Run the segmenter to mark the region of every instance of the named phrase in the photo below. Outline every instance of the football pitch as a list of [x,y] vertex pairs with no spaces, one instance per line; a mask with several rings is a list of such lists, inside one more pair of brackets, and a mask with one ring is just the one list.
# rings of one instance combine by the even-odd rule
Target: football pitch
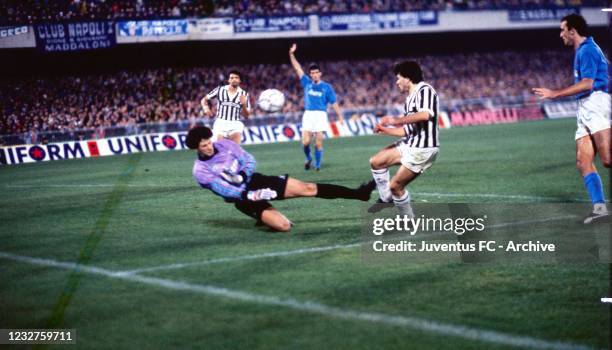
[[[269,232],[216,196],[196,185],[191,174],[195,154],[191,151],[173,151],[0,167],[0,328],[76,328],[78,349],[190,349],[314,349],[498,349],[520,348],[597,349],[610,347],[610,306],[599,299],[610,294],[610,265],[596,262],[541,263],[411,263],[392,261],[374,263],[364,258],[360,246],[364,203],[355,201],[311,198],[273,202],[295,225],[290,233]],[[449,129],[441,131],[441,151],[433,167],[409,186],[414,203],[536,203],[567,202],[584,204],[584,216],[590,204],[575,165],[574,144],[575,119]],[[305,181],[343,184],[353,187],[371,178],[368,158],[393,140],[382,135],[327,140],[322,171],[304,171],[302,148],[295,142],[244,147],[258,159],[257,171],[267,174],[286,174]],[[609,184],[610,176],[598,162],[604,184]]]

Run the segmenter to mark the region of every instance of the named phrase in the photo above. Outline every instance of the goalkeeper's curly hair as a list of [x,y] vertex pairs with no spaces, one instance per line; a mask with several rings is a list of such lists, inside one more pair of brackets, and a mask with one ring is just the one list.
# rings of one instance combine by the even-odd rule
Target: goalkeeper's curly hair
[[207,127],[203,126],[199,126],[194,128],[189,131],[186,140],[186,144],[189,149],[197,149],[199,144],[202,139],[210,139],[213,135],[211,129]]

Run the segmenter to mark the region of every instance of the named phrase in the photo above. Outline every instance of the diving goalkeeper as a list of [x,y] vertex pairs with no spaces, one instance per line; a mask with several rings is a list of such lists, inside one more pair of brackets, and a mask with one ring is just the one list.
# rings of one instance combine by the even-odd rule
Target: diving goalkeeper
[[194,161],[193,177],[200,186],[210,190],[223,198],[228,202],[233,202],[236,208],[242,212],[274,230],[286,232],[291,229],[292,223],[281,213],[272,206],[268,201],[304,197],[317,197],[327,199],[341,198],[368,201],[376,183],[372,181],[354,189],[332,184],[308,183],[292,178],[287,175],[275,176],[265,175],[255,172],[256,162],[254,158],[237,144],[224,138],[213,142],[211,129],[204,127],[197,127],[190,130],[187,136],[186,143],[189,148],[197,151],[198,158]]

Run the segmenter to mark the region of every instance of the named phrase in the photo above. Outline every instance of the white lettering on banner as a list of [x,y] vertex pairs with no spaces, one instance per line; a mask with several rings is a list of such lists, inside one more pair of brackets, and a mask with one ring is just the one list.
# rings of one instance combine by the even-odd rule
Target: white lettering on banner
[[0,28],[0,38],[1,38],[23,34],[27,34],[28,32],[28,27],[26,26],[22,26],[20,27]]
[[108,39],[103,41],[83,42],[76,42],[56,44],[49,44],[45,45],[45,51],[49,52],[60,51],[69,51],[90,49],[107,48],[111,47],[111,43]]
[[514,123],[525,120],[540,120],[545,118],[539,106],[533,106],[535,107],[511,108],[506,108],[495,110],[484,110],[465,112],[452,112],[451,116],[452,126],[458,126],[481,125],[491,124]]
[[[186,145],[186,131],[169,133],[136,135],[84,141],[58,143],[43,145],[36,145],[0,147],[0,165],[8,165],[79,158],[84,158],[148,152],[189,149]],[[244,145],[252,144],[299,141],[301,133],[301,124],[278,124],[272,125],[245,127],[242,138]],[[348,137],[372,134],[377,121],[375,115],[371,113],[363,113],[346,120],[344,124],[330,123],[329,131],[323,133],[325,137]]]
[[101,22],[89,22],[87,23],[80,23],[68,24],[68,29],[70,36],[74,37],[91,36],[105,35],[106,33],[105,24]]
[[39,36],[42,39],[55,38],[64,38],[66,35],[63,24],[52,24],[50,25],[41,25],[37,27],[38,32]]

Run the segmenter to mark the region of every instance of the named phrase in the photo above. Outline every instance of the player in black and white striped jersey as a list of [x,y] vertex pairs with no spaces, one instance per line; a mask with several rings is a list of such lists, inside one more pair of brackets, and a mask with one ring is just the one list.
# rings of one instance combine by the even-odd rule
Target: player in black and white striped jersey
[[216,119],[213,125],[213,134],[215,139],[222,137],[230,139],[240,145],[244,125],[241,117],[248,118],[251,112],[251,107],[248,93],[240,87],[241,81],[241,74],[237,71],[234,70],[230,71],[227,85],[220,85],[207,94],[201,101],[204,113],[211,118],[213,114],[208,101],[216,97],[218,101]]
[[[394,203],[402,215],[413,216],[410,201],[410,194],[405,188],[408,184],[429,168],[431,167],[437,156],[439,149],[439,131],[438,127],[439,105],[438,95],[431,85],[424,82],[421,68],[417,62],[411,61],[404,61],[394,66],[394,72],[397,78],[396,84],[401,92],[409,93],[404,106],[404,116],[397,118],[386,116],[382,118],[375,128],[376,133],[402,137],[393,144],[380,151],[370,159],[371,170],[379,192],[379,198],[378,203]],[[395,175],[390,179],[389,166],[401,165]],[[376,212],[382,209],[384,205],[375,205],[370,208],[369,212]]]

